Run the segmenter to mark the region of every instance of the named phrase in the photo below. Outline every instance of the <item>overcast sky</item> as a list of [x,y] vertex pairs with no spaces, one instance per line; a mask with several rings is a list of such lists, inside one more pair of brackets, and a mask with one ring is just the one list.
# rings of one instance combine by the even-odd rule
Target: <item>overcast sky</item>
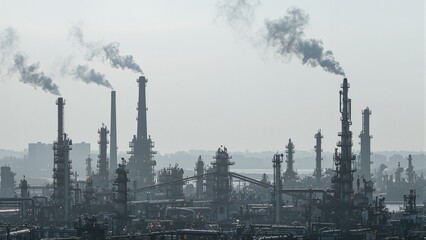
[[[103,123],[109,125],[110,113],[110,90],[93,84],[87,84],[59,74],[62,64],[71,54],[76,63],[88,64],[104,74],[117,92],[118,145],[120,151],[128,151],[128,143],[136,132],[137,74],[128,71],[113,69],[104,63],[95,61],[87,63],[82,52],[69,38],[70,28],[77,24],[81,26],[88,41],[119,42],[121,54],[132,54],[141,66],[147,78],[148,130],[156,144],[156,150],[162,153],[193,149],[215,149],[224,143],[231,151],[260,151],[264,150],[283,151],[288,138],[292,138],[297,149],[309,150],[313,148],[315,131],[322,128],[324,151],[334,151],[340,124],[338,93],[342,78],[322,70],[302,65],[297,59],[283,60],[267,47],[255,47],[241,31],[236,31],[218,16],[217,1],[184,0],[180,1],[0,1],[0,31],[11,26],[18,31],[20,38],[19,49],[27,55],[30,62],[40,62],[41,69],[59,85],[62,95],[66,99],[65,114],[65,130],[74,142],[92,142],[92,151],[97,149],[97,131]],[[425,7],[422,0],[404,1],[385,0],[371,1],[346,1],[332,0],[292,1],[261,1],[255,13],[256,19],[250,32],[261,34],[265,19],[281,18],[289,7],[299,7],[311,16],[306,36],[323,40],[325,48],[331,50],[344,69],[351,85],[349,94],[352,99],[352,116],[355,148],[359,148],[358,135],[361,129],[361,110],[369,105],[371,111],[372,151],[391,150],[425,150]],[[18,76],[14,75],[0,79],[0,148],[22,150],[31,142],[51,142],[55,139],[57,127],[55,96],[19,82]]]

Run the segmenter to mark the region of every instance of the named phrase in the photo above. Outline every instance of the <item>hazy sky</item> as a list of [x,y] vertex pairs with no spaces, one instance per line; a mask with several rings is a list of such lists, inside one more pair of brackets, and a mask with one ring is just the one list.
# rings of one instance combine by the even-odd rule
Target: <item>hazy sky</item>
[[[316,131],[322,129],[324,150],[332,152],[338,139],[337,134],[340,124],[338,93],[342,77],[300,64],[296,59],[284,60],[266,47],[255,47],[243,32],[232,29],[223,19],[218,18],[217,1],[184,0],[180,1],[0,1],[0,31],[11,26],[18,31],[20,38],[20,50],[26,53],[30,62],[40,61],[40,68],[58,84],[65,100],[65,130],[74,142],[86,141],[92,143],[92,149],[97,150],[98,130],[103,123],[110,125],[110,90],[93,84],[86,84],[60,74],[62,63],[72,54],[76,63],[86,64],[83,53],[69,38],[69,29],[77,23],[81,26],[88,41],[119,42],[122,54],[132,54],[141,66],[147,78],[148,130],[156,144],[156,150],[162,153],[193,149],[215,149],[224,143],[231,151],[259,151],[264,150],[283,151],[288,138],[292,138],[297,149],[312,150]],[[351,84],[352,114],[355,149],[358,145],[361,126],[361,110],[368,105],[371,111],[372,150],[425,150],[425,8],[423,0],[403,1],[386,0],[376,1],[347,1],[331,0],[293,1],[262,1],[256,11],[256,19],[250,32],[261,34],[265,19],[281,18],[289,7],[299,7],[311,16],[306,36],[322,40],[325,48],[331,50],[344,69]],[[0,148],[20,150],[26,148],[28,142],[51,142],[55,139],[57,127],[55,96],[21,83],[16,75],[0,79]],[[120,151],[126,151],[130,140],[136,132],[137,74],[112,68],[96,60],[87,64],[104,74],[117,92],[118,145]]]

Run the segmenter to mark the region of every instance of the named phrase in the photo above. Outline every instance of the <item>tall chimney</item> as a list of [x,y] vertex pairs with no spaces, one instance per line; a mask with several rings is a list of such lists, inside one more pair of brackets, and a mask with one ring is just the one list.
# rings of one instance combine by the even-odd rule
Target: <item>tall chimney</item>
[[137,138],[140,139],[147,139],[147,117],[146,96],[146,84],[147,80],[144,76],[140,76],[138,80],[139,86],[139,91],[138,112],[138,119],[137,117],[138,122],[137,127]]
[[370,118],[371,112],[367,106],[362,112],[363,116],[362,126],[362,130],[360,136],[359,134],[361,147],[360,156],[361,160],[360,161],[360,170],[359,177],[364,177],[367,181],[371,180],[371,173],[370,166],[371,162],[370,158],[371,154],[371,145],[370,126]]
[[110,125],[111,123],[110,129],[111,133],[110,134],[110,162],[109,167],[110,177],[114,176],[115,171],[117,167],[117,139],[116,118],[116,93],[115,91],[111,91],[111,118]]
[[56,103],[58,107],[58,139],[57,137],[58,143],[61,142],[62,142],[64,135],[64,123],[63,118],[64,114],[63,113],[65,102],[63,98],[61,97],[59,97]]

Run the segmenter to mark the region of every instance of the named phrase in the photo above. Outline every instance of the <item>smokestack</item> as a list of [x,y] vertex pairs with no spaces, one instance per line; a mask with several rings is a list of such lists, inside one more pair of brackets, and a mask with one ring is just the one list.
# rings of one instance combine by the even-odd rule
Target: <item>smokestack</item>
[[364,178],[368,181],[371,180],[371,173],[370,166],[371,162],[370,158],[371,154],[371,145],[370,126],[370,118],[371,112],[367,106],[362,112],[363,116],[362,126],[362,130],[360,136],[359,134],[361,147],[360,156],[361,160],[360,161],[360,171],[359,176]]
[[117,144],[116,115],[116,93],[115,91],[111,91],[111,120],[110,125],[111,123],[110,130],[111,130],[110,137],[110,167],[109,165],[110,171],[110,176],[114,176],[114,173],[117,167]]
[[65,103],[64,99],[61,97],[60,96],[57,100],[56,104],[58,105],[58,143],[62,142],[63,141],[64,131],[63,112],[63,111]]
[[139,92],[138,111],[138,115],[137,122],[138,120],[137,131],[137,139],[147,139],[147,117],[146,96],[146,84],[147,80],[144,76],[140,76],[138,80],[137,80],[139,84]]

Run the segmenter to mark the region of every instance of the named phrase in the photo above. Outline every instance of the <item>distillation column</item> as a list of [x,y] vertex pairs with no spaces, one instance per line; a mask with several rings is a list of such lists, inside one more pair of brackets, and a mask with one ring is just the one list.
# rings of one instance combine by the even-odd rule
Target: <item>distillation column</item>
[[274,193],[275,213],[275,224],[279,225],[280,223],[281,225],[281,210],[282,196],[281,192],[282,188],[281,171],[281,163],[283,162],[282,157],[283,159],[283,154],[275,154],[272,163],[273,161],[274,175]]
[[295,146],[293,142],[292,142],[290,138],[289,141],[287,145],[286,146],[286,151],[285,149],[286,155],[287,160],[286,158],[287,167],[285,172],[284,173],[284,183],[287,187],[291,188],[294,187],[295,181],[296,183],[296,178],[297,174],[294,169],[294,155],[295,151],[294,150]]
[[337,145],[340,149],[340,153],[335,152],[336,176],[334,183],[336,186],[336,194],[337,214],[336,223],[342,227],[345,228],[349,227],[349,220],[353,218],[352,213],[353,205],[352,201],[353,187],[353,178],[352,161],[356,159],[352,152],[352,132],[350,131],[351,119],[351,99],[348,98],[348,89],[350,87],[346,78],[344,78],[340,93],[340,102],[341,124],[341,132],[338,133],[340,140]]
[[322,150],[323,152],[322,145],[322,141],[323,135],[321,134],[321,130],[319,130],[314,136],[314,137],[316,140],[316,145],[314,146],[316,155],[316,160],[315,158],[316,166],[314,171],[314,175],[316,182],[317,186],[319,186],[321,182],[322,172],[321,161],[323,160],[322,157]]
[[107,148],[108,142],[107,138],[109,131],[108,131],[106,126],[103,125],[98,131],[99,135],[99,142],[98,140],[99,148],[98,165],[97,182],[97,186],[107,189],[109,185],[109,171],[108,167]]
[[86,160],[86,177],[87,179],[91,177],[92,175],[92,159],[90,158],[90,154]]
[[414,184],[415,182],[415,174],[414,167],[412,161],[413,160],[412,157],[411,153],[408,157],[408,166],[406,170],[407,179],[409,184]]
[[58,137],[53,146],[54,154],[54,169],[53,179],[54,189],[53,198],[55,205],[55,222],[62,225],[64,224],[68,224],[70,220],[71,196],[71,161],[69,158],[69,151],[71,150],[72,142],[67,136],[64,132],[64,121],[63,116],[65,101],[62,97],[58,98],[56,103],[58,107]]
[[226,147],[220,147],[217,151],[214,157],[215,161],[211,163],[216,168],[216,176],[215,181],[216,179],[215,188],[215,197],[214,201],[216,208],[216,216],[218,221],[228,219],[229,215],[229,206],[232,188],[232,183],[230,174],[230,166],[235,164],[229,160],[233,158],[228,154]]
[[118,230],[117,234],[121,234],[120,231],[127,224],[125,224],[128,218],[127,204],[128,200],[128,188],[127,184],[129,180],[127,176],[128,174],[128,170],[126,170],[126,164],[123,159],[122,164],[119,164],[117,170],[116,168],[117,177],[114,182],[114,184],[116,187],[114,202],[115,202],[114,206],[116,215],[117,215],[118,225]]
[[197,176],[199,176],[196,181],[196,194],[198,198],[201,198],[203,193],[203,186],[204,186],[203,182],[203,178],[201,177],[200,176],[204,174],[204,163],[200,155],[197,160],[196,165],[195,171]]
[[370,126],[370,118],[371,112],[368,107],[362,111],[363,117],[362,126],[362,130],[359,136],[360,138],[360,145],[361,149],[360,154],[360,166],[359,177],[363,177],[365,180],[370,181],[371,179],[371,172],[370,168],[371,162],[371,145]]

